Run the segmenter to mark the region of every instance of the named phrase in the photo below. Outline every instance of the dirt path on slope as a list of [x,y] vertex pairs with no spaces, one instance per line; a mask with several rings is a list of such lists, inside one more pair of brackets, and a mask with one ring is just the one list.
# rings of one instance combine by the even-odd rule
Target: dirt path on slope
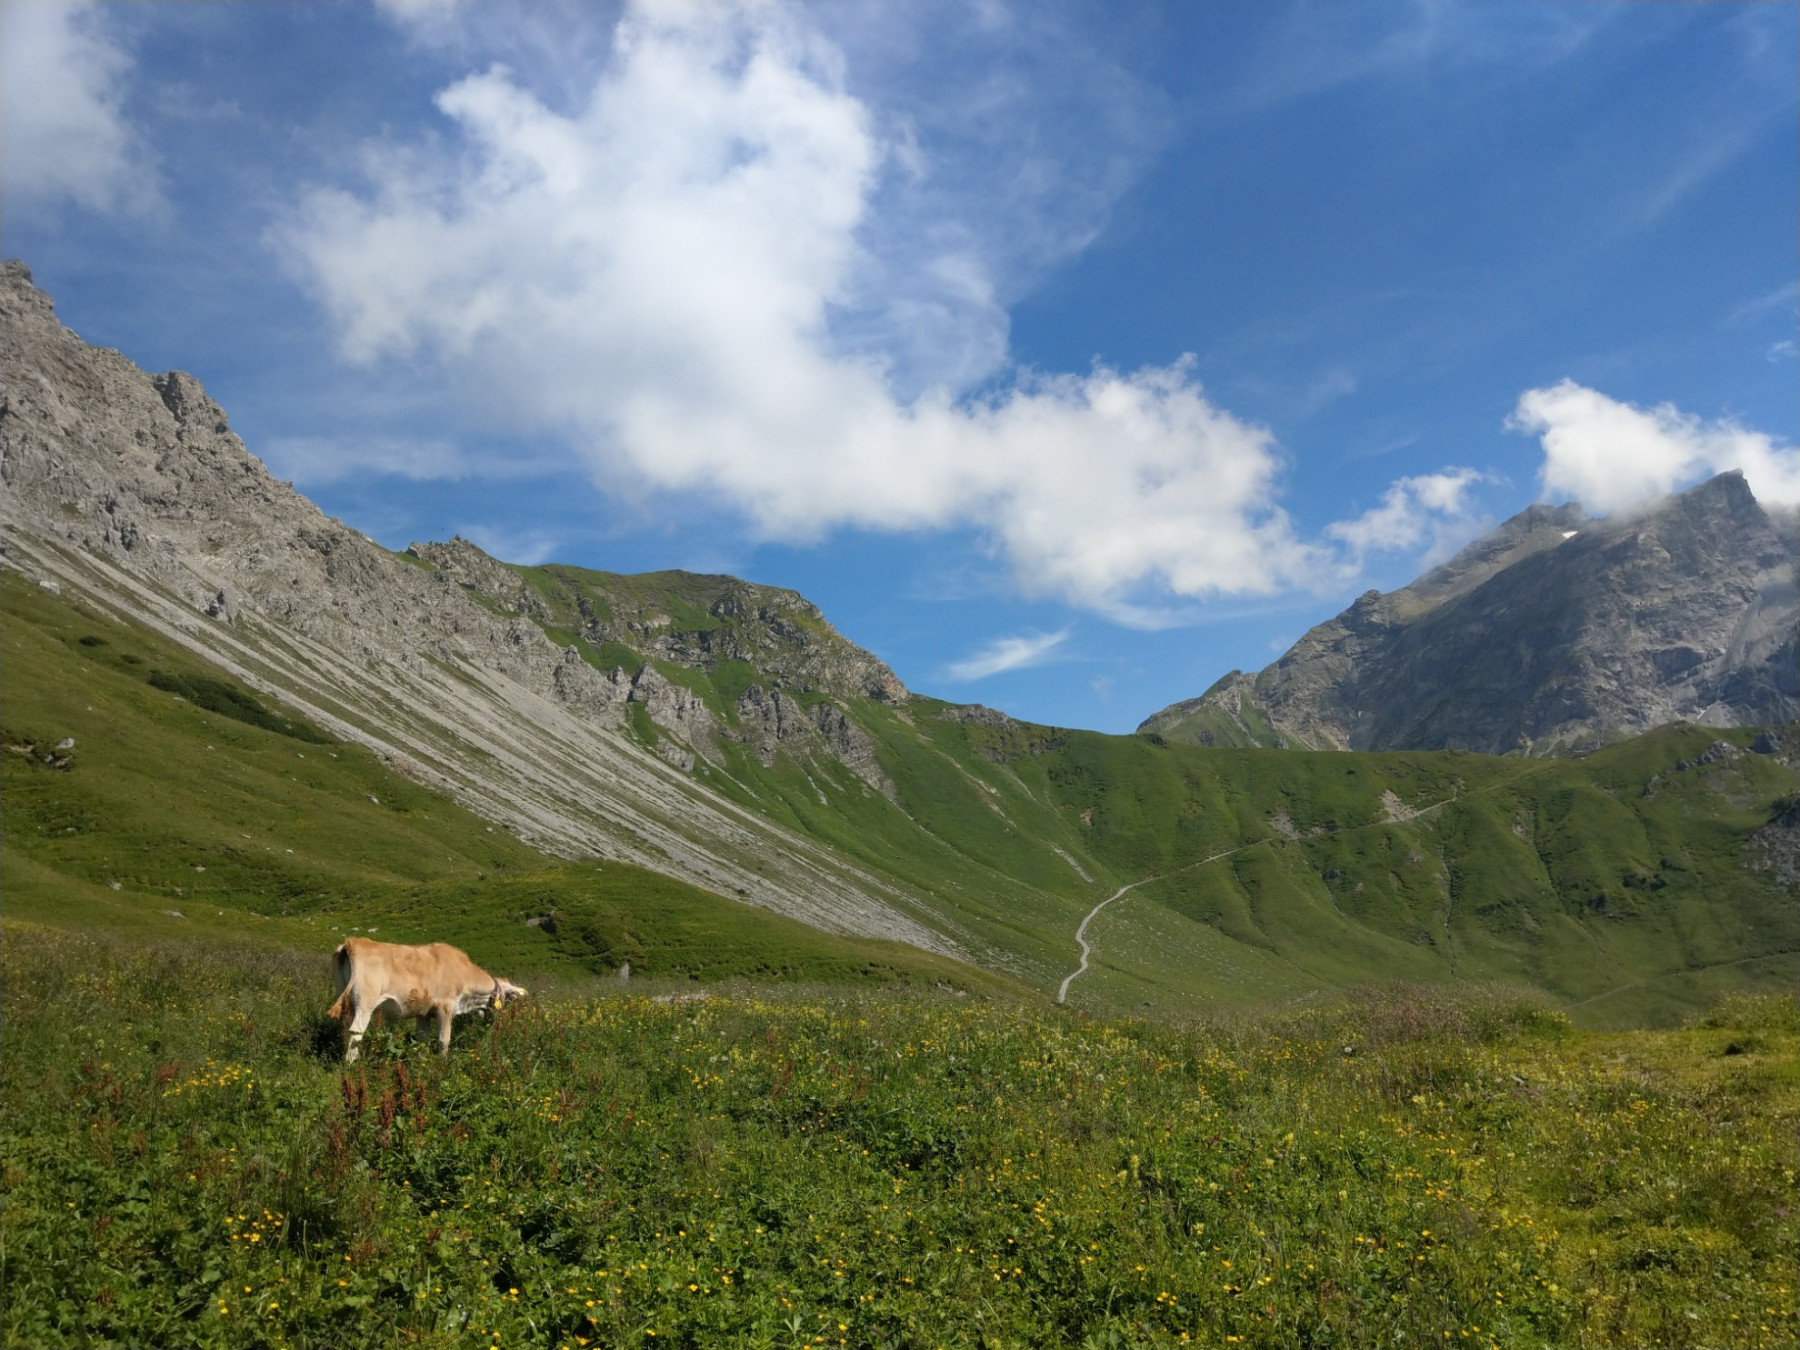
[[1080,962],[1077,968],[1062,980],[1056,1001],[1059,1005],[1065,1003],[1069,985],[1088,969],[1091,949],[1085,937],[1088,925],[1105,907],[1134,888],[1156,878],[1147,878],[1122,887],[1113,894],[1093,907],[1083,919],[1076,930],[1075,938],[1081,950]]
[[[1105,908],[1132,890],[1154,881],[1164,879],[1164,875],[1155,875],[1123,886],[1092,908],[1077,927],[1075,938],[1082,951],[1079,966],[1062,980],[1056,1000],[1057,1004],[1064,1004],[1070,984],[1088,970],[1092,949],[1085,936],[1089,923]],[[1243,844],[1189,864],[1165,875],[1174,876],[1224,858],[1265,841]]]
[[[1132,890],[1154,881],[1195,869],[1270,840],[1265,839],[1247,842],[1183,866],[1169,873],[1144,878],[1126,885],[1094,906],[1079,924],[1075,936],[1082,953],[1079,966],[1062,980],[1056,1000],[1057,1005],[1065,1004],[1069,985],[1088,970],[1092,949],[1085,936],[1089,923],[1105,908]],[[1399,817],[1384,800],[1384,819],[1349,829],[1361,829],[1384,824],[1405,823],[1421,818],[1464,799],[1464,794],[1454,794],[1449,797]],[[1495,791],[1511,785],[1522,774],[1488,786],[1466,795]]]

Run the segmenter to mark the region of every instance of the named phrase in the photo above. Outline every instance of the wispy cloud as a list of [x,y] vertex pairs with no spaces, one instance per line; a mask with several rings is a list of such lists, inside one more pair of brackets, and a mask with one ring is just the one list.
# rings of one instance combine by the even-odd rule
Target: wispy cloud
[[1654,224],[1749,151],[1764,128],[1762,124],[1718,126],[1699,137],[1671,167],[1628,210],[1625,222],[1626,229],[1644,228]]
[[1064,644],[1069,635],[1069,628],[1054,633],[1007,636],[992,641],[972,655],[945,668],[944,677],[953,682],[971,682],[1009,671],[1043,664]]
[[1400,478],[1385,491],[1380,504],[1355,518],[1330,524],[1324,533],[1346,546],[1356,563],[1370,551],[1396,551],[1416,547],[1437,531],[1460,524],[1470,515],[1469,490],[1476,484],[1488,481],[1488,476],[1469,468],[1452,468],[1443,472]]
[[392,476],[418,481],[455,479],[490,475],[496,466],[484,459],[474,457],[449,440],[383,436],[302,436],[272,438],[258,448],[272,472],[301,484],[322,485],[373,476]]
[[1271,27],[1267,51],[1248,63],[1241,81],[1218,95],[1218,108],[1233,114],[1251,113],[1370,81],[1414,77],[1423,69],[1449,71],[1499,84],[1554,66],[1578,52],[1612,17],[1605,6],[1534,5],[1498,6],[1454,0],[1429,0],[1408,4],[1356,4],[1339,1],[1326,5],[1300,3],[1291,7],[1287,23]]
[[479,525],[467,525],[457,532],[477,545],[491,556],[505,562],[529,566],[546,562],[555,557],[565,541],[560,535],[537,530],[515,530]]
[[1791,317],[1800,307],[1800,283],[1788,281],[1737,305],[1728,313],[1724,321],[1725,326],[1734,327],[1749,323],[1775,312],[1785,310]]
[[1335,367],[1318,376],[1304,391],[1294,411],[1297,417],[1308,417],[1354,394],[1360,384],[1354,373],[1342,367]]
[[9,1],[0,4],[0,168],[9,209],[48,209],[70,202],[95,211],[149,214],[163,208],[153,153],[123,111],[125,87],[135,65],[130,52],[107,30],[105,8],[95,4]]

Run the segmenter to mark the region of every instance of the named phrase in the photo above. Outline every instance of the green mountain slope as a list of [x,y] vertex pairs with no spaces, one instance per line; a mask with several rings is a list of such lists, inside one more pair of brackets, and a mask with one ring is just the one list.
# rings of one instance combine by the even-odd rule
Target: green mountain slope
[[[1797,899],[1778,862],[1793,855],[1797,773],[1772,737],[1671,727],[1580,760],[1529,761],[1444,752],[1357,754],[1211,749],[1039,727],[915,696],[903,704],[853,697],[833,700],[867,743],[891,791],[883,793],[812,741],[760,759],[745,742],[723,734],[691,773],[709,788],[927,899],[989,967],[1049,993],[1076,964],[1075,928],[1093,906],[1130,885],[1089,924],[1093,961],[1068,995],[1078,1006],[1181,1009],[1293,999],[1323,988],[1376,980],[1508,981],[1542,988],[1593,1020],[1663,1020],[1726,989],[1793,978]],[[981,981],[969,968],[896,945],[835,938],[624,863],[560,863],[392,772],[360,747],[333,742],[208,672],[190,654],[140,630],[91,615],[7,575],[8,911],[50,918],[79,899],[95,915],[134,902],[140,916],[252,915],[288,940],[373,925],[393,938],[444,937],[511,969],[571,965],[662,972]],[[747,676],[725,661],[710,670],[673,667],[731,733]],[[65,735],[76,739],[63,768],[42,762]],[[647,740],[663,733],[647,716],[628,725]]]
[[542,853],[443,796],[401,778],[361,746],[337,741],[289,717],[148,630],[108,619],[33,587],[10,570],[0,575],[6,680],[0,688],[6,825],[3,856],[6,917],[64,927],[102,927],[146,934],[198,934],[328,950],[353,928],[397,941],[452,940],[497,972],[614,972],[623,962],[646,976],[939,983],[983,991],[1011,986],[988,972],[900,944],[838,937],[625,863],[568,862]]
[[[1353,755],[1202,748],[1038,727],[916,696],[902,706],[851,697],[841,704],[871,740],[895,793],[884,799],[827,757],[779,758],[767,767],[726,738],[711,781],[839,851],[935,897],[957,924],[1038,984],[1071,968],[1075,917],[1123,884],[1137,887],[1095,918],[1096,963],[1074,988],[1079,1001],[1116,1005],[1258,1002],[1371,979],[1501,980],[1533,984],[1603,1016],[1631,1019],[1795,971],[1797,905],[1793,888],[1747,866],[1747,841],[1760,830],[1792,852],[1794,833],[1774,824],[1798,784],[1793,764],[1756,732],[1668,728],[1579,761],[1525,761],[1449,752]],[[730,729],[745,676],[735,664],[680,675]],[[652,596],[661,577],[633,578],[639,596]],[[682,597],[672,594],[649,607],[674,615]],[[664,640],[693,649],[676,624]]]

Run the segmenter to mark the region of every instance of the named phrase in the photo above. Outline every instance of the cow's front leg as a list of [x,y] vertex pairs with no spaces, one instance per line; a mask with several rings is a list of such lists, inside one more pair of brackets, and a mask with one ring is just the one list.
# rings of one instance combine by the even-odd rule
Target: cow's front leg
[[441,1054],[447,1055],[450,1047],[455,1006],[454,1002],[445,1002],[436,1005],[436,1014],[438,1025],[439,1050]]
[[350,1026],[349,1037],[345,1057],[346,1064],[356,1062],[360,1053],[360,1044],[374,1013],[373,1003],[365,1006],[360,1001],[356,1004]]

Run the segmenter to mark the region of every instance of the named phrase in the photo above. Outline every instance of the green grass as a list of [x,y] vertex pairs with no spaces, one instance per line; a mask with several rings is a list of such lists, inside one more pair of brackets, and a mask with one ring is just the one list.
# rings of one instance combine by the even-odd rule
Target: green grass
[[9,923],[5,932],[0,1108],[5,1342],[19,1345],[372,1346],[1251,1346],[1762,1347],[1794,1343],[1799,1021],[1792,999],[1737,999],[1688,1031],[1580,1033],[1539,1003],[1490,992],[1398,989],[1186,1026],[1088,1018],[1009,1000],[922,994],[733,990],[681,1003],[569,983],[488,1023],[461,1021],[448,1061],[396,1030],[372,1035],[365,1062],[345,1072],[321,1012],[332,992],[324,960],[231,941],[110,941]]

